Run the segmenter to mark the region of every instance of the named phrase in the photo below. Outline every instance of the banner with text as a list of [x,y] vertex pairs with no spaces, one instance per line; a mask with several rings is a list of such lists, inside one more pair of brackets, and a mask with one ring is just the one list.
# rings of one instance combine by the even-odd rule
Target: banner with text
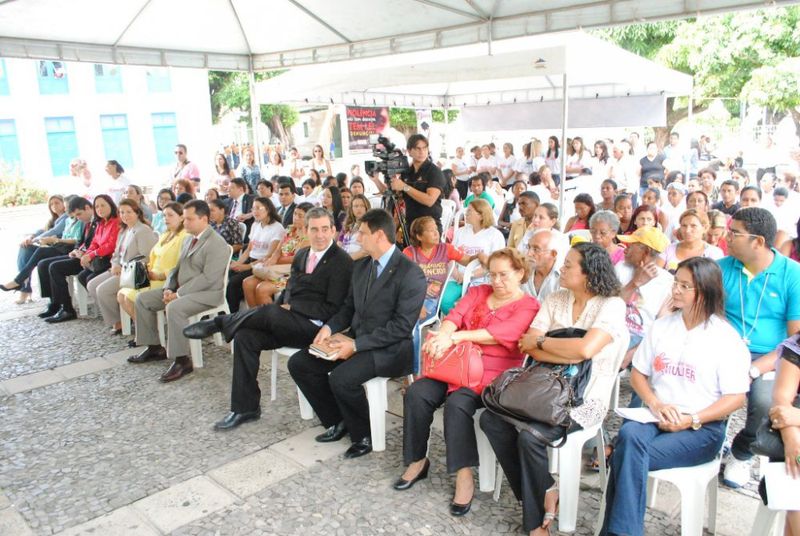
[[346,111],[349,140],[349,147],[350,151],[359,151],[364,152],[371,151],[369,140],[370,135],[377,134],[381,134],[389,125],[389,116],[388,107],[363,107],[347,106]]

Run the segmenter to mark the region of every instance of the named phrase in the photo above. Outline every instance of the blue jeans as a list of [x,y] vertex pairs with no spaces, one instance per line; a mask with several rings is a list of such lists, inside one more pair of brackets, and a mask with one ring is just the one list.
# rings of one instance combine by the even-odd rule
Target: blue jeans
[[[32,245],[30,246],[20,247],[18,252],[17,265],[18,271],[22,271],[34,253],[39,247]],[[32,289],[30,283],[30,278],[28,277],[20,286],[19,290],[22,292],[31,293]]]
[[697,431],[689,429],[678,432],[663,432],[653,423],[644,424],[632,421],[625,421],[618,436],[611,462],[611,471],[607,487],[607,502],[601,535],[643,536],[646,505],[646,485],[649,471],[671,468],[692,466],[712,461],[719,452],[725,437],[725,425],[723,420],[705,424]]
[[[762,376],[752,382],[750,386],[750,390],[747,394],[747,416],[744,428],[737,433],[731,444],[731,453],[737,460],[744,461],[753,457],[751,446],[755,439],[757,430],[760,424],[767,415],[772,403],[772,392],[775,380],[764,380]],[[752,361],[757,359],[764,354],[751,354]]]

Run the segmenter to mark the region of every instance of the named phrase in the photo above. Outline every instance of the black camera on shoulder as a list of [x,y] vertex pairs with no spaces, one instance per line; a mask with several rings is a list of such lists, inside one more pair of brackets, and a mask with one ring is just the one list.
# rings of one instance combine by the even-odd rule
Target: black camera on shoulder
[[372,147],[372,156],[380,160],[366,160],[364,168],[367,174],[372,175],[376,170],[384,174],[384,179],[388,186],[392,177],[396,174],[406,175],[409,168],[408,158],[387,138],[381,135],[370,135],[370,144]]

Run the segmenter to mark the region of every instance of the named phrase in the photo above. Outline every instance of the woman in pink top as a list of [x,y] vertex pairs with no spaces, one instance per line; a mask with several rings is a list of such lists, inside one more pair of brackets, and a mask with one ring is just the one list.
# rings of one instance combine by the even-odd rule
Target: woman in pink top
[[488,260],[490,285],[472,287],[445,319],[439,331],[427,340],[422,350],[428,358],[437,359],[458,342],[471,341],[482,349],[484,372],[480,387],[474,390],[428,378],[419,379],[409,387],[404,398],[404,462],[408,467],[394,485],[395,490],[408,490],[417,481],[427,477],[430,462],[426,455],[433,416],[437,408],[444,405],[444,433],[446,448],[448,473],[456,473],[456,484],[454,496],[450,504],[450,514],[460,517],[469,511],[474,491],[472,467],[479,465],[473,415],[483,405],[479,393],[489,383],[504,370],[521,364],[523,356],[518,347],[518,341],[530,324],[539,309],[539,301],[523,292],[521,283],[528,280],[529,269],[522,255],[514,249],[504,248],[491,254]]

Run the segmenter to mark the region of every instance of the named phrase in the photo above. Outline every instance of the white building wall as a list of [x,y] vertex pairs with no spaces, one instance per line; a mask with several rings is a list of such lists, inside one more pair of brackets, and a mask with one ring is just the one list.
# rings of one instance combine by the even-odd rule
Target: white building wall
[[15,119],[23,177],[40,183],[50,191],[57,191],[65,179],[53,177],[45,127],[45,117],[71,116],[74,120],[80,157],[87,161],[94,177],[104,180],[105,153],[99,116],[109,114],[126,114],[133,166],[126,170],[126,175],[136,184],[155,187],[169,184],[171,177],[170,166],[157,166],[151,113],[176,113],[178,141],[188,146],[190,159],[200,167],[202,178],[209,177],[213,170],[213,157],[216,149],[211,130],[212,125],[207,70],[170,68],[171,91],[167,92],[149,92],[147,84],[146,68],[134,66],[121,66],[122,93],[98,93],[95,86],[94,63],[66,63],[69,93],[61,95],[40,95],[36,61],[6,58],[5,63],[10,95],[0,97],[0,119]]

